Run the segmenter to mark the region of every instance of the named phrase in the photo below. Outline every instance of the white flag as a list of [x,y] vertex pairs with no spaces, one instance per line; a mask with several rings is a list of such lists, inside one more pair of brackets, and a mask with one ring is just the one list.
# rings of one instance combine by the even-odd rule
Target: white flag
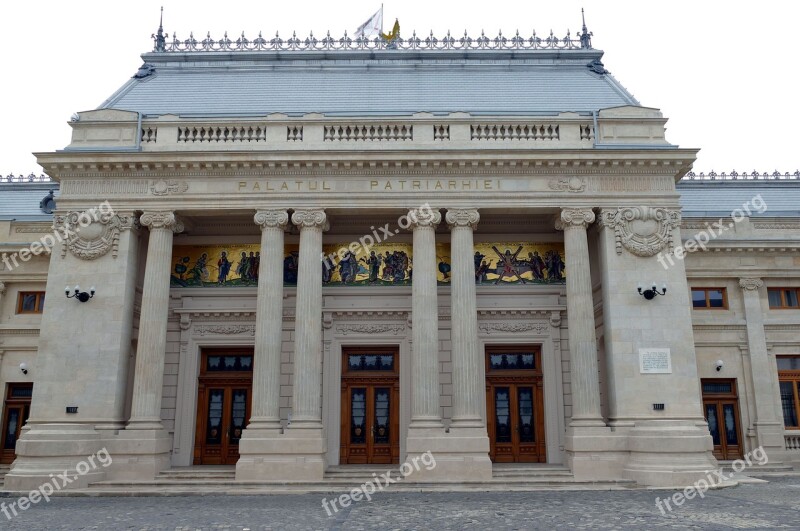
[[356,29],[354,36],[357,38],[364,36],[368,36],[382,32],[383,14],[383,7],[381,7],[374,15]]

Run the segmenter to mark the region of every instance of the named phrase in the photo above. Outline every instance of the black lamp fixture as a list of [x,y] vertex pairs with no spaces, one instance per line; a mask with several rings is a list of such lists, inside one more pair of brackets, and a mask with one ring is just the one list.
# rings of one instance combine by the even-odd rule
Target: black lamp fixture
[[666,284],[662,284],[662,290],[660,291],[658,290],[655,282],[653,282],[651,288],[647,289],[643,289],[641,283],[638,287],[638,293],[643,296],[646,300],[650,300],[654,299],[658,295],[665,295],[667,289]]
[[65,293],[67,298],[75,298],[81,302],[86,302],[95,295],[95,287],[93,286],[91,287],[89,292],[80,292],[80,286],[76,285],[73,289],[73,294],[71,294],[71,290],[69,286],[65,286]]

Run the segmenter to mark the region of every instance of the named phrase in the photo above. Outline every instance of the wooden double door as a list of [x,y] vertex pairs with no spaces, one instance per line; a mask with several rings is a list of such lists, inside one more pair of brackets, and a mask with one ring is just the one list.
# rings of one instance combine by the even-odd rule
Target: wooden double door
[[546,462],[546,449],[544,428],[543,380],[540,349],[532,346],[515,347],[487,347],[486,354],[487,427],[490,440],[490,457],[493,462],[501,463],[526,462]]
[[250,419],[251,407],[253,355],[252,349],[208,349],[201,352],[201,369],[198,381],[198,401],[196,431],[194,453],[194,465],[226,465],[235,464],[239,458],[239,443],[242,433]]
[[399,371],[398,348],[394,347],[366,348],[343,348],[341,399],[341,431],[340,464],[386,464],[399,463]]
[[743,458],[737,388],[735,379],[701,379],[704,414],[714,445],[713,453],[718,460],[733,460]]
[[27,421],[29,416],[33,385],[32,383],[8,383],[5,395],[2,420],[2,450],[0,454],[0,464],[11,464],[15,458],[15,445],[21,434],[21,429]]

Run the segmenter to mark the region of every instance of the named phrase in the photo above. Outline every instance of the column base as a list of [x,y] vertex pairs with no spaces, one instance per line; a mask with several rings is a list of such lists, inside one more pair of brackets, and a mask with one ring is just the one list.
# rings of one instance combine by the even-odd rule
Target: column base
[[786,457],[784,430],[784,426],[782,422],[760,422],[756,421],[754,426],[758,445],[766,456],[770,465],[781,465]]
[[239,447],[240,457],[236,465],[236,481],[318,482],[323,480],[326,466],[326,445],[323,429],[295,428],[288,428],[282,433],[278,430],[247,429],[244,431]]
[[152,480],[163,470],[170,468],[170,453],[172,445],[172,439],[166,430],[162,429],[147,430],[143,429],[129,429],[121,430],[117,436],[109,442],[108,446],[113,462],[107,473],[108,479]]
[[567,429],[565,440],[566,463],[572,472],[575,479],[581,481],[594,481],[617,480],[622,477],[622,468],[628,456],[626,436],[615,433],[601,422],[598,426],[596,422],[581,426],[580,420],[577,426],[572,422]]
[[712,453],[713,441],[705,425],[691,423],[687,421],[658,421],[660,422],[639,423],[627,432],[629,458],[623,469],[623,478],[631,479],[644,486],[668,487],[687,487],[701,480],[709,482],[710,471],[718,469],[717,462]]
[[[95,456],[103,447],[103,442],[93,426],[85,424],[40,424],[36,423],[29,426],[17,443],[16,449],[17,457],[4,481],[4,489],[10,491],[31,491],[45,484],[54,485],[57,480],[56,490],[84,488],[90,483],[105,479],[107,471]],[[91,467],[90,456],[96,465]]]
[[448,433],[442,428],[409,428],[406,444],[407,457],[406,461],[415,470],[405,478],[405,482],[468,482],[489,481],[492,477],[492,465],[489,455],[489,440],[485,426],[472,428],[451,428]]

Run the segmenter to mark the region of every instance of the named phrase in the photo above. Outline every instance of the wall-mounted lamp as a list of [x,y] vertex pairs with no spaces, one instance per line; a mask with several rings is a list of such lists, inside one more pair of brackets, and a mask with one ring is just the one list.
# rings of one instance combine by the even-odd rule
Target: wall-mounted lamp
[[81,292],[78,284],[73,289],[74,293],[72,294],[69,286],[65,287],[65,293],[67,298],[75,298],[81,302],[86,302],[95,295],[95,287],[93,286],[91,287],[89,292]]
[[642,285],[639,283],[638,289],[638,293],[643,296],[647,300],[651,300],[658,295],[665,295],[667,289],[666,284],[662,284],[662,289],[659,293],[655,282],[653,282],[651,288],[647,289],[643,289]]
[[19,367],[22,373],[27,375],[28,373],[28,367],[26,363],[25,362],[21,362],[23,363],[20,363]]
[[721,371],[724,365],[724,364],[723,360],[717,360],[715,366],[717,372]]

